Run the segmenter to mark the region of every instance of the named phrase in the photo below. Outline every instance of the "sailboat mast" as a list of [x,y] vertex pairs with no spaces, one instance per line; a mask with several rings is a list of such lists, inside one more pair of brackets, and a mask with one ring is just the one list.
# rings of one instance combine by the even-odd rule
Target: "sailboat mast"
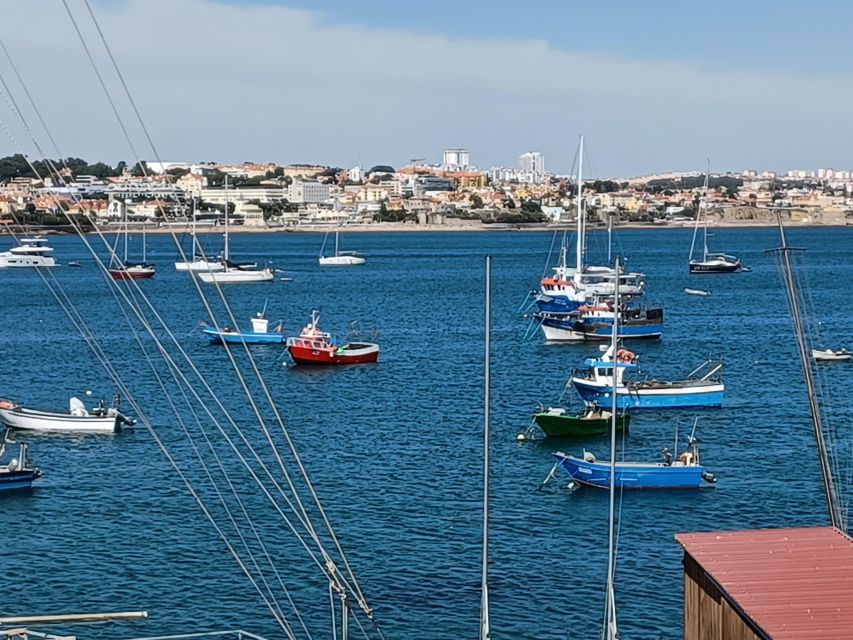
[[583,179],[582,175],[583,169],[583,158],[584,138],[581,134],[579,146],[579,157],[577,187],[577,243],[576,247],[575,282],[580,283],[582,275],[582,265],[584,250],[584,227],[582,198],[583,188]]
[[228,185],[228,174],[226,174],[224,179],[225,199],[225,227],[224,250],[224,258],[226,262],[229,260],[229,214]]
[[336,229],[335,236],[335,243],[334,254],[337,258],[339,251],[339,233]]
[[142,260],[144,264],[147,260],[146,251],[146,237],[145,224],[143,221],[142,234]]
[[128,236],[129,232],[128,219],[128,212],[127,201],[124,201],[124,205],[123,209],[124,215],[124,245],[123,266],[127,266],[128,256]]
[[200,252],[197,251],[197,238],[196,234],[197,228],[197,209],[196,207],[197,201],[195,196],[193,196],[192,201],[192,225],[191,229],[192,233],[192,260],[197,254],[198,256]]
[[618,347],[619,309],[619,290],[620,262],[618,256],[615,265],[615,272],[617,285],[614,290],[614,311],[611,340],[612,362],[611,413],[610,484],[608,523],[608,560],[605,605],[605,619],[602,637],[606,640],[615,640],[618,636],[616,618],[614,580],[615,582],[615,498],[616,494],[617,424],[617,392],[618,378],[617,374],[618,360],[616,354]]
[[768,251],[779,255],[782,268],[788,301],[791,311],[797,345],[802,367],[819,459],[822,481],[831,525],[837,528],[843,528],[843,520],[836,490],[829,462],[820,412],[814,385],[809,350],[808,352],[799,304],[800,299],[792,266],[791,251],[802,251],[787,246],[781,215],[777,212],[781,243],[781,247]]
[[704,221],[703,246],[703,262],[707,260],[708,251],[707,240],[707,231],[708,227],[707,214],[707,204],[706,200],[709,187],[710,161],[708,158],[706,164],[706,171],[702,197],[700,201],[700,206],[704,214]]
[[612,260],[612,235],[613,219],[613,215],[611,212],[608,216],[608,253],[607,264],[610,265]]
[[483,520],[482,563],[480,632],[479,640],[489,640],[490,634],[489,599],[488,586],[488,554],[489,546],[488,533],[489,511],[489,479],[490,403],[490,347],[491,315],[491,267],[492,257],[487,254],[485,265],[485,343],[484,366],[484,451],[483,455],[484,467]]

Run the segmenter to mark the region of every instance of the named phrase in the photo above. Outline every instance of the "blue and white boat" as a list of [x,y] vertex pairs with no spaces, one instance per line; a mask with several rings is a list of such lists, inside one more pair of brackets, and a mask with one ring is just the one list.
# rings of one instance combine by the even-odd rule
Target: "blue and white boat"
[[[42,476],[41,470],[37,467],[32,466],[32,462],[28,460],[26,444],[20,444],[17,456],[5,464],[0,464],[0,491],[29,488],[32,486],[32,482]],[[6,444],[14,444],[7,438],[7,432],[0,447],[0,456],[6,453]]]
[[[534,314],[539,323],[547,342],[560,341],[565,342],[607,340],[611,337],[614,314],[612,306],[603,305],[585,306],[580,307],[576,313],[567,315],[540,313]],[[620,339],[658,339],[662,336],[664,315],[661,307],[647,307],[631,304],[623,307],[620,316]]]
[[252,332],[242,332],[237,329],[224,325],[219,330],[214,327],[204,326],[202,331],[212,344],[283,344],[286,339],[283,332],[283,324],[280,320],[278,324],[272,331],[269,331],[269,321],[266,317],[266,304],[263,311],[257,313],[255,317],[251,318]]
[[717,377],[723,366],[723,362],[709,360],[689,374],[686,379],[674,381],[664,381],[649,379],[630,381],[624,379],[625,371],[637,369],[637,356],[626,349],[618,349],[614,355],[612,347],[598,358],[589,358],[584,361],[586,369],[576,370],[572,373],[571,382],[583,400],[605,406],[610,402],[615,370],[617,406],[622,410],[647,410],[722,407],[725,384]]
[[691,438],[688,448],[674,460],[665,448],[663,452],[664,460],[660,462],[633,462],[617,461],[614,466],[608,461],[597,461],[594,455],[584,450],[582,459],[560,452],[554,452],[559,467],[579,484],[606,489],[610,487],[612,468],[615,475],[615,487],[621,489],[694,489],[714,486],[717,478],[706,470],[699,460],[698,441]]

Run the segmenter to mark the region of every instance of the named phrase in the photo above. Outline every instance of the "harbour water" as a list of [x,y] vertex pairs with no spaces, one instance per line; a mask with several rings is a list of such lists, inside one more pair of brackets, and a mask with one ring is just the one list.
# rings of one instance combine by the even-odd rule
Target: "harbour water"
[[[596,638],[602,617],[606,561],[606,493],[593,490],[566,491],[566,478],[535,490],[551,468],[555,448],[578,454],[583,447],[606,459],[607,440],[516,443],[515,436],[527,427],[537,402],[555,403],[569,374],[597,345],[543,345],[540,335],[522,341],[527,322],[516,311],[544,270],[550,233],[466,233],[354,234],[343,238],[345,246],[368,256],[364,267],[328,269],[316,265],[321,235],[242,233],[231,238],[234,259],[271,259],[293,281],[226,288],[238,321],[245,322],[268,301],[268,317],[294,335],[318,307],[323,328],[343,335],[352,319],[381,342],[380,364],[338,369],[289,368],[282,347],[252,349],[387,639],[475,638],[478,630],[482,462],[483,255],[494,255],[491,592],[493,638]],[[645,376],[667,380],[688,373],[709,354],[725,359],[726,407],[716,411],[637,415],[624,442],[626,459],[656,459],[663,445],[672,449],[677,425],[683,441],[697,415],[704,463],[720,479],[715,489],[696,492],[625,493],[621,504],[616,584],[617,610],[624,638],[677,638],[681,636],[681,555],[672,534],[700,530],[819,525],[827,521],[804,391],[783,290],[768,249],[779,245],[777,229],[716,229],[713,245],[740,256],[752,273],[689,277],[686,264],[691,230],[648,230],[619,232],[618,250],[648,276],[648,298],[667,309],[663,341],[633,344]],[[0,565],[9,583],[2,609],[5,614],[147,609],[149,621],[63,629],[80,637],[113,638],[239,627],[272,638],[282,634],[145,430],[135,427],[112,437],[16,436],[27,441],[44,476],[32,492],[3,496],[5,548]],[[65,408],[69,395],[108,400],[115,390],[34,271],[20,269],[0,271],[4,302],[0,338],[3,356],[1,395],[43,408]],[[58,268],[54,274],[83,312],[135,394],[150,408],[159,435],[187,466],[193,461],[101,276],[78,238],[51,238],[59,262],[80,260],[81,269]],[[187,275],[174,272],[175,251],[169,237],[148,237],[148,258],[159,266],[156,278],[141,284],[227,405],[248,425],[253,421],[221,347],[209,346],[195,325],[206,318]],[[849,312],[853,230],[789,229],[789,244],[807,248],[802,272],[830,347],[853,344]],[[322,576],[297,555],[289,531],[266,519],[267,542],[315,637],[329,637],[328,597]],[[831,389],[849,405],[849,366],[832,369]],[[708,298],[686,296],[684,286],[710,289]]]

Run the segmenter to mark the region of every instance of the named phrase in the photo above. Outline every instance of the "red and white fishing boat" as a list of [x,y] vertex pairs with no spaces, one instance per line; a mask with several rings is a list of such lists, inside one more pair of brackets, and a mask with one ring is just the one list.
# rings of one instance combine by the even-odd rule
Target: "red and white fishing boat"
[[319,329],[318,325],[319,313],[312,309],[311,322],[303,328],[300,336],[290,337],[285,341],[288,352],[295,364],[312,364],[329,365],[375,363],[379,355],[379,347],[376,343],[358,342],[348,342],[342,345],[336,345],[331,335]]

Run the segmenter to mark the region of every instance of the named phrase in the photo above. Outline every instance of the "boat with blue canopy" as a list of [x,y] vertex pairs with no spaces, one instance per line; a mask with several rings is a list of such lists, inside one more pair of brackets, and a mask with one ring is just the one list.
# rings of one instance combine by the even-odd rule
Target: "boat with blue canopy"
[[719,376],[724,364],[718,360],[708,360],[691,372],[684,380],[664,381],[651,379],[635,380],[625,380],[626,371],[637,371],[637,356],[626,349],[619,349],[614,353],[612,347],[599,357],[584,360],[585,368],[572,371],[571,382],[584,401],[606,405],[613,391],[613,380],[615,371],[617,404],[620,410],[645,410],[699,408],[716,408],[722,406],[725,386]]

